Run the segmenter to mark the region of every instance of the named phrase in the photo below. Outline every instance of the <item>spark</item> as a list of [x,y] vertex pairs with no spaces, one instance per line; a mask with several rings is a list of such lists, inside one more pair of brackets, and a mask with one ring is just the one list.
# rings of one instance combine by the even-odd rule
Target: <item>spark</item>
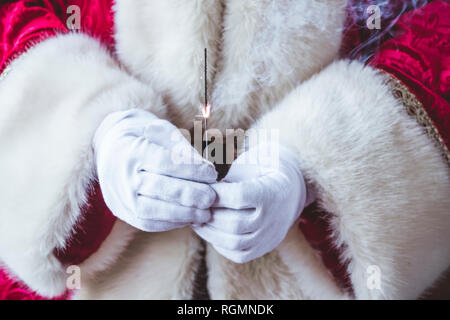
[[207,160],[209,158],[208,141],[208,122],[207,122],[211,114],[211,106],[208,102],[208,92],[207,73],[208,69],[207,68],[207,48],[205,48],[204,51],[204,84],[205,92],[204,101],[204,105],[202,109],[202,115],[204,120],[205,140],[205,156]]
[[203,118],[208,119],[210,117],[211,111],[211,106],[212,105],[208,104],[206,106],[202,108],[202,114]]

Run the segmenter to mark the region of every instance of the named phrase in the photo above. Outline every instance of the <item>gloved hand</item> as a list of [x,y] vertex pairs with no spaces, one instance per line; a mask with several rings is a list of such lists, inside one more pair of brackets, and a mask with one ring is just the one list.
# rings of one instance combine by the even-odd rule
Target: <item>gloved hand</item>
[[299,168],[299,161],[294,153],[285,147],[278,148],[279,152],[272,154],[270,145],[259,146],[244,153],[233,163],[227,176],[220,182],[212,186],[215,190],[218,196],[212,210],[213,214],[211,221],[199,227],[194,228],[197,234],[212,245],[220,254],[237,263],[244,263],[260,257],[276,248],[284,239],[291,227],[300,215],[306,205],[312,203],[313,198],[310,194],[307,200],[307,192],[304,180]]
[[184,137],[178,129],[169,122],[158,118],[151,113],[143,110],[134,109],[126,111],[113,113],[106,117],[96,132],[93,143],[98,176],[104,199],[109,209],[120,219],[139,229],[150,232],[160,232],[183,227],[187,225],[205,223],[211,219],[210,207],[216,198],[215,192],[208,184],[216,182],[217,174],[213,164],[203,159]]

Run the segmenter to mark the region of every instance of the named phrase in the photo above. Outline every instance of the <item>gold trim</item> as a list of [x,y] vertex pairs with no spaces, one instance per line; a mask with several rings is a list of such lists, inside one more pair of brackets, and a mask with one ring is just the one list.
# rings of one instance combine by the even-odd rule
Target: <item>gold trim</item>
[[435,126],[432,119],[429,116],[426,110],[423,105],[411,91],[399,80],[388,74],[389,78],[387,81],[387,85],[390,87],[395,98],[399,99],[405,107],[408,114],[415,118],[419,124],[424,127],[425,131],[429,138],[433,140],[441,150],[445,159],[450,167],[450,151],[441,136],[438,130]]

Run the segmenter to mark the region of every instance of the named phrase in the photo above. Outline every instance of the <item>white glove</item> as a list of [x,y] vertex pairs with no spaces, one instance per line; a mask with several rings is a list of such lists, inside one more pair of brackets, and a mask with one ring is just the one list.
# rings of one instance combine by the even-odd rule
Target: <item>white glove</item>
[[212,220],[204,225],[193,227],[197,234],[212,245],[220,254],[237,263],[244,263],[260,257],[276,248],[283,240],[294,223],[299,217],[307,202],[312,204],[313,198],[307,199],[307,192],[304,180],[299,168],[299,161],[294,153],[283,147],[279,148],[279,155],[271,155],[270,147],[266,145],[257,147],[243,154],[233,163],[229,172],[222,182],[212,185],[216,192],[218,197],[214,205]]
[[215,191],[207,184],[216,182],[217,174],[213,164],[203,159],[184,137],[178,129],[169,122],[158,118],[151,113],[143,110],[134,109],[126,111],[113,113],[106,117],[96,132],[93,143],[99,181],[105,202],[114,215],[120,219],[139,229],[150,232],[158,232],[206,222],[211,219],[210,207],[216,198]]

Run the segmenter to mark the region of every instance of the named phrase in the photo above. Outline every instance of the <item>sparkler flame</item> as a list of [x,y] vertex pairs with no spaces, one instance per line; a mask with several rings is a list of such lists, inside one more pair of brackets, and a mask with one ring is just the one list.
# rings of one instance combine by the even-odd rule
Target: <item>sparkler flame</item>
[[210,117],[211,111],[211,105],[209,104],[205,105],[207,106],[202,107],[202,114],[203,118],[208,119]]

